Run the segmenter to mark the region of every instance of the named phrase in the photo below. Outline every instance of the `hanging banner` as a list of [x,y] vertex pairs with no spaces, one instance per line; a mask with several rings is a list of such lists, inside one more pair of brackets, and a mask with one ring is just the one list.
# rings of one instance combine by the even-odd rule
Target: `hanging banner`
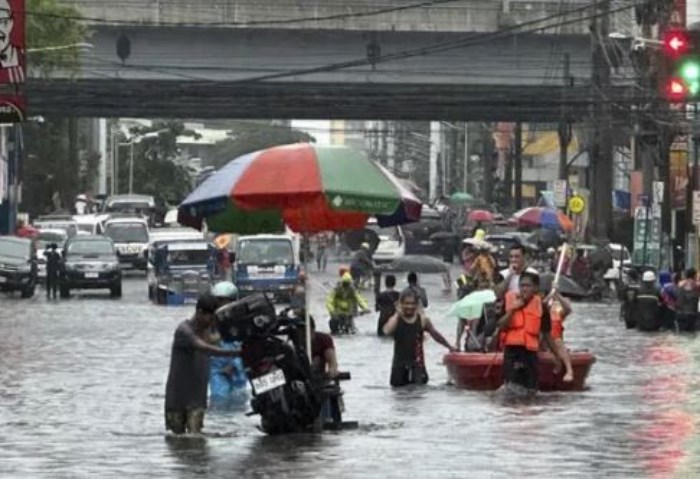
[[640,197],[641,198],[643,191],[643,176],[642,171],[637,170],[630,172],[630,212],[632,217],[636,216],[635,210],[641,205]]
[[25,48],[25,0],[0,0],[0,84],[23,84],[26,76],[25,71],[26,67]]
[[671,207],[674,209],[685,209],[686,205],[687,189],[689,180],[688,169],[688,150],[672,150],[670,153],[669,176],[671,191]]

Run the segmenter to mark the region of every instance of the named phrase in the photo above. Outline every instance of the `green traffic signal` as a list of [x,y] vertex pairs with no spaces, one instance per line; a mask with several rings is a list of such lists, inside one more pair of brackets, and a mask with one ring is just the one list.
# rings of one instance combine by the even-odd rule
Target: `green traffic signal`
[[678,75],[686,85],[688,93],[691,97],[696,97],[700,92],[700,59],[693,57],[695,58],[688,58],[682,61],[678,67]]

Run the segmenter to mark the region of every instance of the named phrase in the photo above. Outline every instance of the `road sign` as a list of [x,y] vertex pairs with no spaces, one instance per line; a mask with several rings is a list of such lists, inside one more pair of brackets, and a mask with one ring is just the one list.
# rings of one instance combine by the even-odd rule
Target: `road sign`
[[692,215],[693,224],[700,227],[700,191],[693,191]]
[[582,213],[585,209],[585,201],[583,197],[578,195],[573,195],[569,200],[568,206],[571,213],[578,214]]
[[554,182],[553,193],[555,206],[560,207],[565,207],[567,199],[567,180],[555,180]]
[[654,183],[653,181],[653,194],[654,202],[655,204],[659,204],[663,203],[664,195],[664,182],[659,181],[655,181]]

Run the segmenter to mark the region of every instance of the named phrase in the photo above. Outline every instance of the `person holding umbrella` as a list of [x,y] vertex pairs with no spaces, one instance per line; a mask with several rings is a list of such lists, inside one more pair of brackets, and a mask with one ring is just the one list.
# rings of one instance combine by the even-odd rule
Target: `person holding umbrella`
[[61,256],[57,251],[57,243],[51,243],[44,253],[44,257],[46,258],[46,289],[47,299],[56,299],[58,295],[59,277]]

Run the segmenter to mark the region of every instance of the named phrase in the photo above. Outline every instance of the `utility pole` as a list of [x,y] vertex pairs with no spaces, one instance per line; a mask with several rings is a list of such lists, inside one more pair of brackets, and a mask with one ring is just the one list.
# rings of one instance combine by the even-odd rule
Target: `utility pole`
[[594,5],[594,15],[591,22],[592,60],[592,117],[594,134],[591,147],[589,151],[593,170],[592,207],[593,231],[594,235],[599,238],[610,238],[612,230],[612,190],[613,186],[612,163],[613,150],[612,137],[612,124],[610,110],[610,88],[611,84],[610,69],[606,56],[606,45],[609,36],[610,22],[610,1],[605,1]]
[[558,133],[560,153],[559,164],[559,173],[558,178],[561,180],[568,180],[568,149],[572,139],[572,126],[569,115],[569,110],[567,105],[568,89],[573,86],[573,79],[570,73],[570,54],[565,52],[563,62],[563,80],[562,97],[561,116],[558,128]]
[[514,205],[516,210],[520,210],[522,207],[522,123],[518,122],[515,126],[514,137],[514,185],[515,189],[514,200]]

